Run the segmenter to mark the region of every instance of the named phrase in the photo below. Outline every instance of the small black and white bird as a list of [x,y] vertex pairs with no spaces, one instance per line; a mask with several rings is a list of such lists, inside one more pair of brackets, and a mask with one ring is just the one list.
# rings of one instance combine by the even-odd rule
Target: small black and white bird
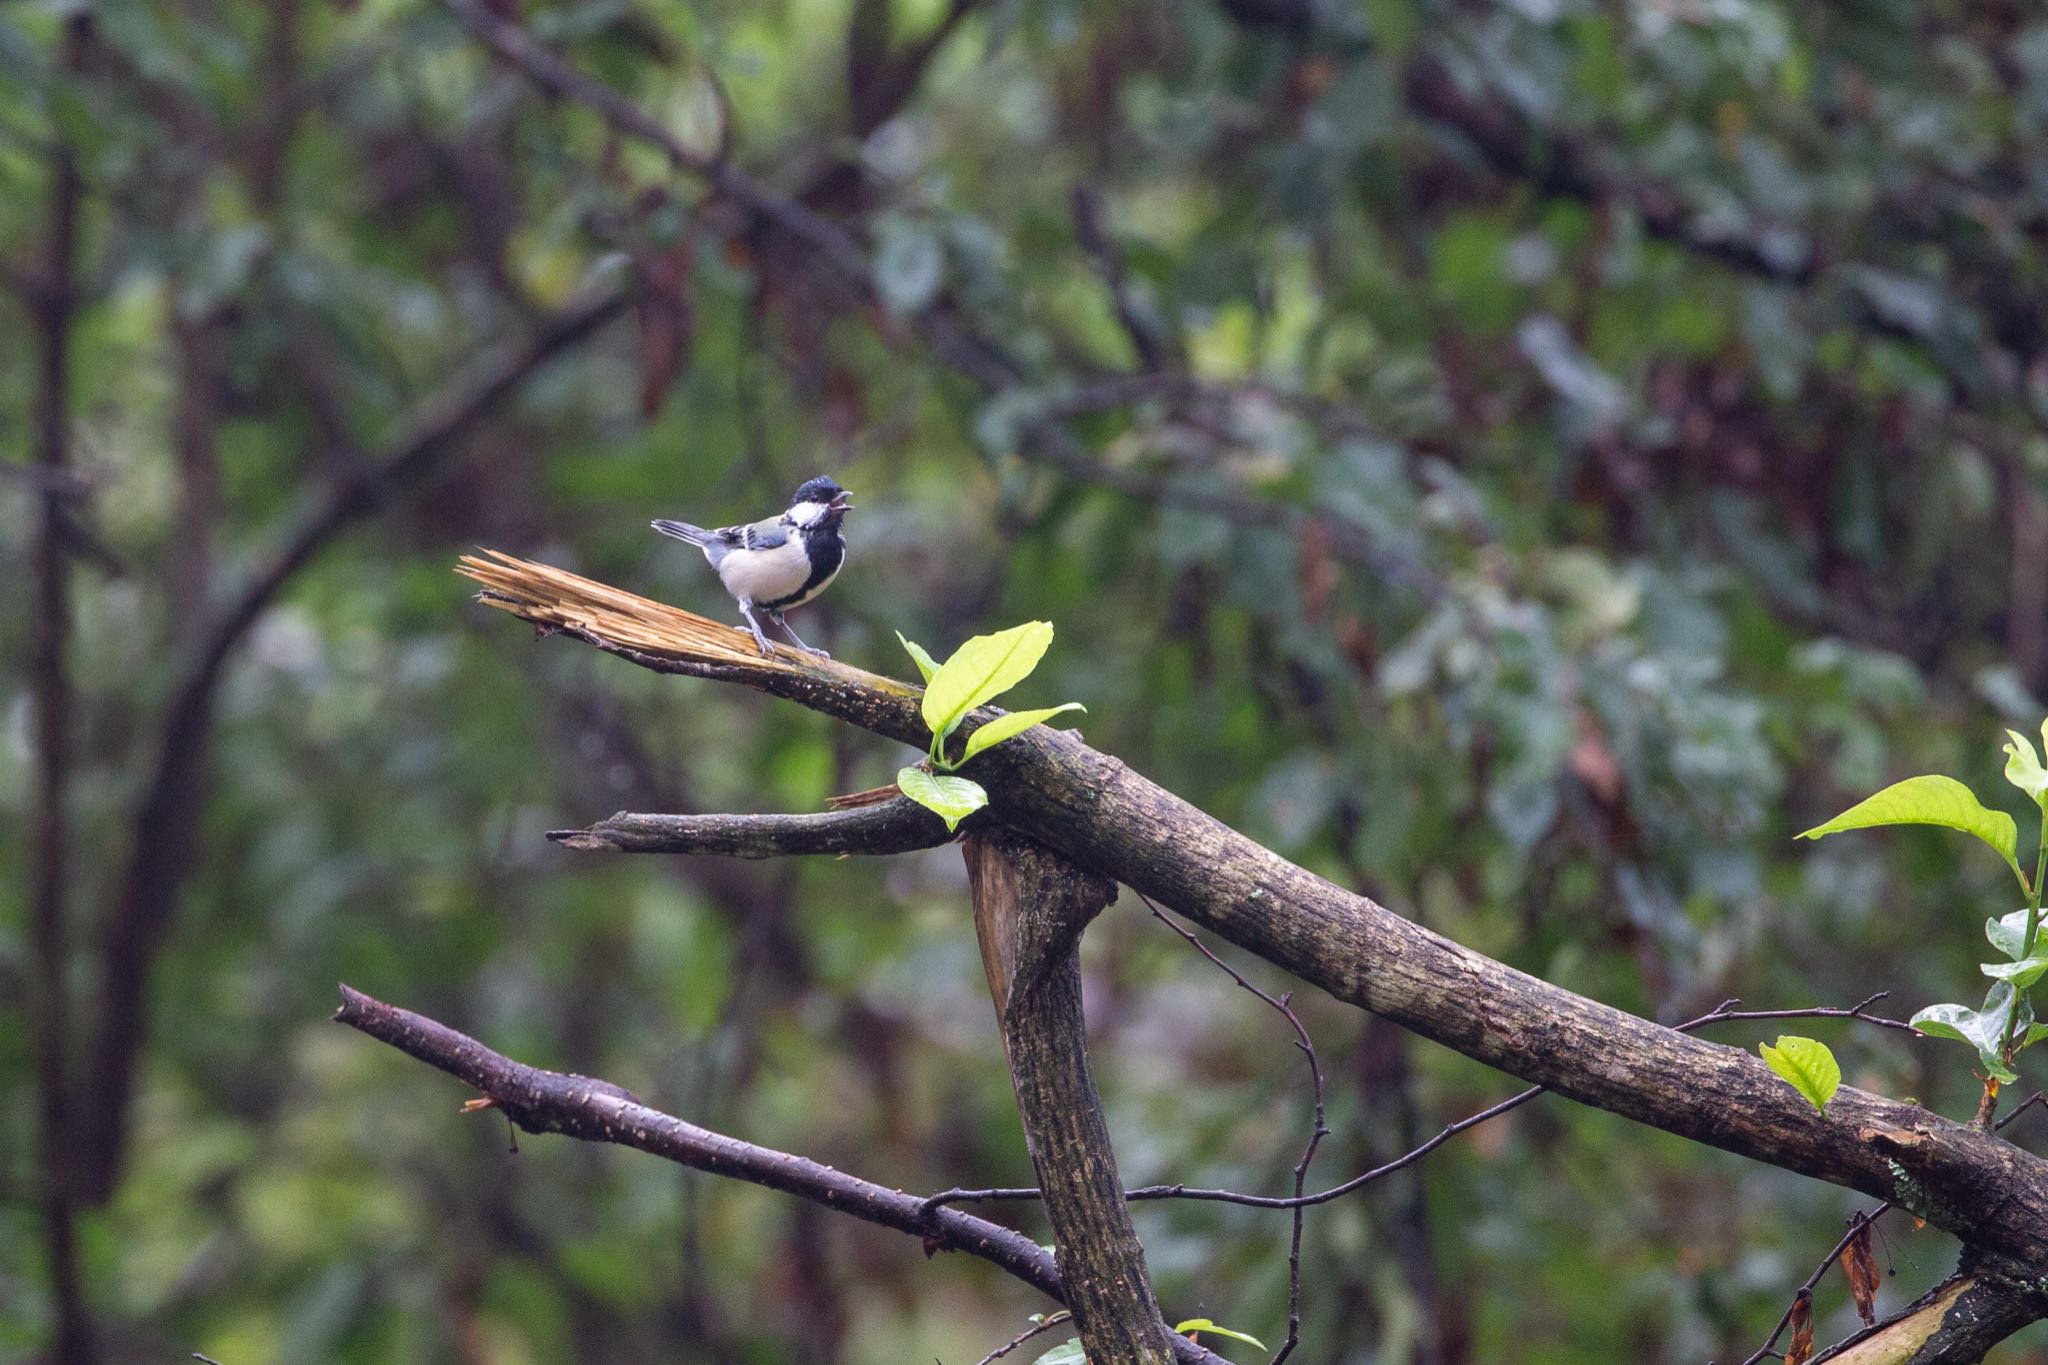
[[832,581],[844,564],[846,549],[841,523],[852,506],[849,493],[828,476],[808,479],[796,491],[786,513],[753,523],[709,530],[675,520],[657,519],[651,523],[655,531],[700,547],[739,607],[763,656],[774,652],[755,613],[761,612],[804,651],[826,657],[826,651],[806,645],[784,619],[784,613],[817,597]]

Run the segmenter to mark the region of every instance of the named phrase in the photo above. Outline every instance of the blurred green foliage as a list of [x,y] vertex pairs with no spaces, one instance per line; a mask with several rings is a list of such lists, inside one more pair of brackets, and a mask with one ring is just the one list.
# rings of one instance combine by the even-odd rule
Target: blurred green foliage
[[[19,297],[46,257],[53,144],[75,148],[86,186],[70,424],[78,468],[72,876],[76,1051],[90,1046],[101,943],[179,659],[303,506],[377,454],[403,410],[582,290],[628,280],[637,310],[522,383],[414,489],[314,557],[231,656],[203,769],[193,858],[150,977],[149,1034],[122,1183],[83,1223],[90,1299],[115,1360],[318,1361],[974,1361],[1046,1305],[989,1270],[761,1191],[550,1138],[508,1144],[445,1078],[326,1023],[336,978],[457,1025],[518,1059],[604,1076],[691,1120],[914,1190],[1029,1179],[954,854],[764,866],[572,856],[540,835],[617,810],[800,810],[889,779],[907,753],[787,706],[524,638],[465,602],[454,555],[489,544],[723,615],[705,566],[644,529],[653,514],[717,524],[763,515],[814,472],[856,490],[850,567],[801,626],[844,660],[902,672],[894,634],[949,641],[1019,619],[1057,622],[1043,694],[1085,702],[1087,739],[1294,858],[1484,952],[1621,1007],[1676,1020],[1738,995],[1755,1007],[1850,1003],[1883,988],[1900,1015],[1977,979],[1978,929],[2004,875],[1930,830],[1795,847],[1790,835],[1895,777],[1948,771],[1994,797],[1998,726],[2038,724],[2048,672],[2048,347],[2036,304],[2048,262],[2048,26],[2027,5],[1256,0],[1087,6],[1064,0],[529,5],[530,32],[673,132],[850,228],[873,264],[873,301],[575,101],[549,100],[426,0],[103,0],[82,58],[65,56],[66,0],[0,10],[0,252]],[[1857,1204],[1844,1194],[1547,1099],[1308,1219],[1302,1361],[1696,1361],[1748,1353]],[[1126,1179],[1282,1190],[1309,1122],[1298,1062],[1278,1021],[1127,904],[1088,935],[1090,1039]],[[1363,1170],[1510,1090],[1506,1079],[1321,999],[1299,1001],[1332,1081],[1318,1185]],[[1137,1214],[1165,1311],[1285,1337],[1285,1218],[1251,1210],[1151,1203]],[[30,1046],[0,1028],[0,1354],[25,1354],[47,1334]],[[1934,1044],[1817,1025],[1852,1083],[1967,1114],[1977,1086]],[[0,613],[0,807],[23,828],[31,791],[24,612]],[[24,449],[40,397],[34,315],[15,299],[0,360],[0,433]],[[16,1000],[29,972],[24,852],[0,843],[0,979]],[[932,349],[916,323],[933,308],[1003,348],[1014,376],[995,389]],[[0,479],[0,568],[25,583],[36,485]],[[1897,1305],[1950,1265],[1944,1238],[1896,1229]],[[1048,414],[1068,423],[1085,458],[1052,460],[1031,433]],[[1821,1290],[1822,1333],[1854,1323],[1834,1283]]]

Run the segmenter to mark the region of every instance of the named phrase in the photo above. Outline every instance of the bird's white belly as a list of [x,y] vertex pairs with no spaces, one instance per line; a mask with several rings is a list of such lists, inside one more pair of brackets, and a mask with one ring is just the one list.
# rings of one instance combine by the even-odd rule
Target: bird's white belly
[[718,569],[722,581],[733,596],[763,603],[777,600],[795,593],[808,580],[811,570],[809,558],[799,538],[793,536],[781,546],[763,550],[735,550],[725,556]]

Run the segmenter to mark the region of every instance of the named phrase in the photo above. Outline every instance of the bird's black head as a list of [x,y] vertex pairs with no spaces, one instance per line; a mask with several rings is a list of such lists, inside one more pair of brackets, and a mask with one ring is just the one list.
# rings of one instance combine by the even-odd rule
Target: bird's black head
[[834,480],[828,476],[819,476],[806,481],[797,489],[792,498],[792,506],[813,503],[843,510],[851,505],[849,501],[850,494]]
[[836,535],[846,513],[852,506],[849,493],[828,476],[820,476],[808,480],[797,489],[786,517],[794,524],[808,530],[817,530]]

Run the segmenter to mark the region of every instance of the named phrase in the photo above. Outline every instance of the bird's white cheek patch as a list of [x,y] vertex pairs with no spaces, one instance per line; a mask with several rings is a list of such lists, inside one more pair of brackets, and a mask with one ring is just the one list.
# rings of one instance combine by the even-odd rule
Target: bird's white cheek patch
[[785,515],[798,526],[809,526],[827,511],[827,504],[814,502],[801,502],[792,505]]
[[783,545],[772,549],[755,551],[737,550],[727,555],[718,569],[722,582],[733,595],[759,602],[773,601],[796,592],[810,576],[810,563],[799,538],[793,537]]

